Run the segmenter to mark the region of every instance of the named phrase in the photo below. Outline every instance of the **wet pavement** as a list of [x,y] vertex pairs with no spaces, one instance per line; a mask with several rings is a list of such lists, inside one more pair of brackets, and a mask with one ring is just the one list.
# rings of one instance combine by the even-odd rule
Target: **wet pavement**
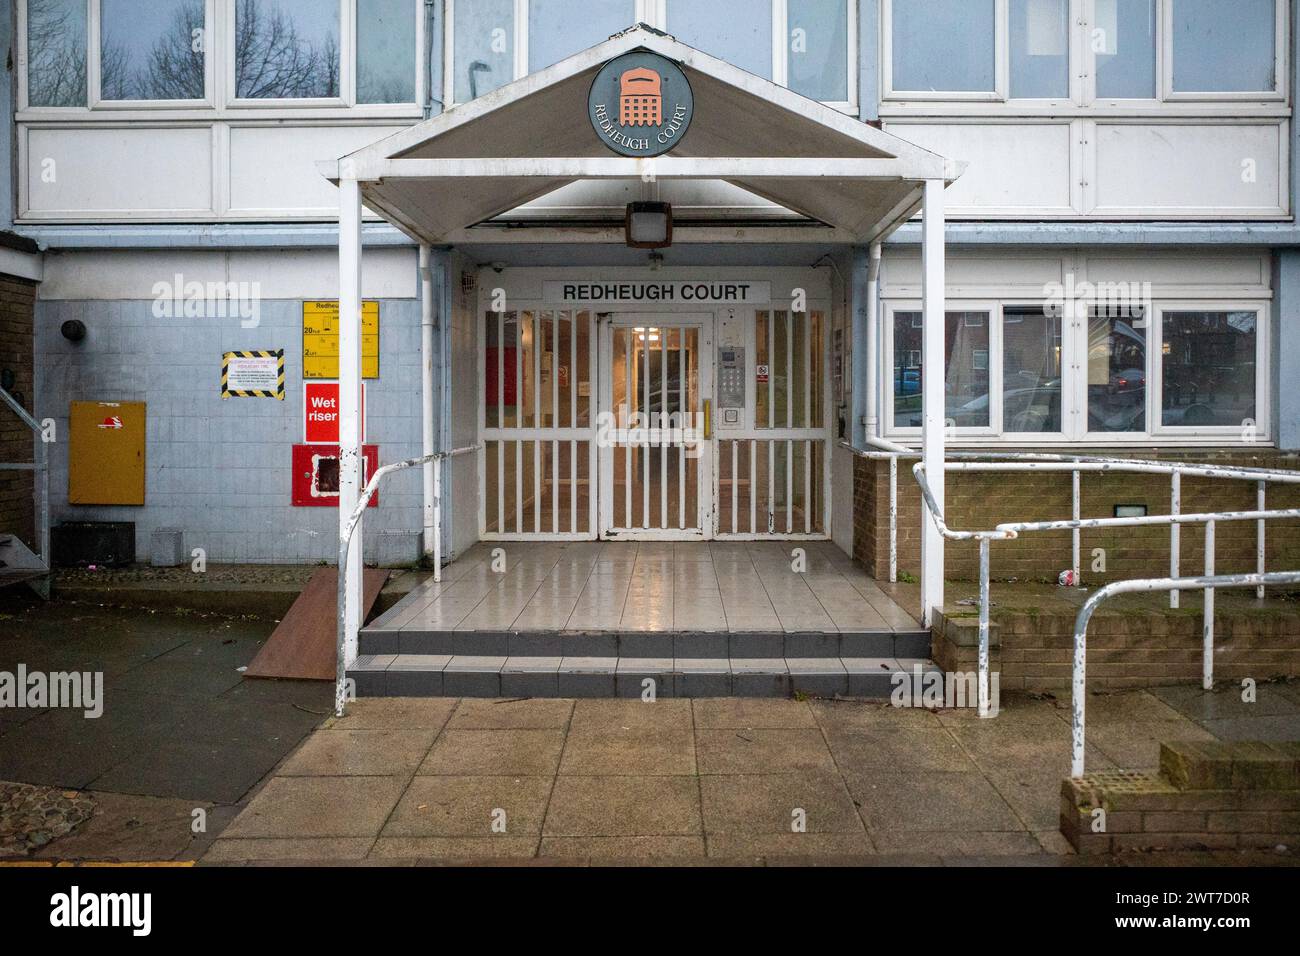
[[[237,669],[250,661],[275,625],[273,618],[236,618],[219,614],[177,613],[54,602],[47,605],[12,592],[0,597],[0,672],[86,672],[102,674],[102,716],[88,719],[84,709],[0,707],[0,781],[43,785],[64,790],[92,792],[97,804],[96,816],[73,835],[54,841],[38,853],[101,855],[101,850],[130,853],[135,845],[159,858],[197,853],[234,814],[236,805],[330,712],[332,684],[246,680]],[[99,833],[99,842],[87,841],[86,833]]]

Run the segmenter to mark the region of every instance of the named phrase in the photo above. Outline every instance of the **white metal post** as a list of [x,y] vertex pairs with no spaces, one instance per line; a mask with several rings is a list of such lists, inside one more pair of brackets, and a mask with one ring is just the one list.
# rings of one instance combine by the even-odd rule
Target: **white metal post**
[[[358,180],[349,177],[339,179],[339,392],[340,396],[339,525],[341,535],[346,533],[350,517],[359,501],[362,482],[361,422],[360,417],[362,378],[361,341],[361,213],[362,205]],[[361,614],[363,536],[362,521],[358,519],[346,567],[338,570],[345,580],[345,596],[343,618],[346,652],[340,666],[350,665],[356,658]]]
[[[922,251],[922,301],[923,323],[922,356],[923,408],[922,454],[925,476],[933,495],[935,506],[942,511],[945,507],[945,330],[946,326],[945,277],[945,243],[944,180],[925,180],[923,194]],[[944,596],[944,538],[933,521],[923,519],[921,592],[923,624],[927,627],[933,626],[936,613],[942,608]]]
[[[1203,604],[1203,689],[1207,691],[1213,690],[1215,591],[1213,587],[1206,587],[1204,591]],[[1204,549],[1205,553],[1205,578],[1215,577],[1216,524],[1215,520],[1208,520],[1205,525]]]
[[[422,378],[421,401],[422,437],[422,456],[431,456],[435,451],[433,378],[434,358],[433,343],[434,311],[431,249],[426,243],[419,246],[419,273],[421,285],[421,358]],[[435,471],[440,465],[431,461],[423,465],[423,527],[422,554],[427,558],[434,558],[437,547],[435,536]]]

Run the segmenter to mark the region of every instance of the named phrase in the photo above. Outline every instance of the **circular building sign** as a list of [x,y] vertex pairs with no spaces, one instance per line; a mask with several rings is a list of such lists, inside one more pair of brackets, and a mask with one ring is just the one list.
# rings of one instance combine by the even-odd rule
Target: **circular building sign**
[[650,51],[635,51],[623,55],[605,64],[596,76],[589,93],[589,118],[601,141],[614,152],[630,157],[652,157],[668,152],[683,138],[690,124],[693,112],[692,92],[685,74],[676,63]]

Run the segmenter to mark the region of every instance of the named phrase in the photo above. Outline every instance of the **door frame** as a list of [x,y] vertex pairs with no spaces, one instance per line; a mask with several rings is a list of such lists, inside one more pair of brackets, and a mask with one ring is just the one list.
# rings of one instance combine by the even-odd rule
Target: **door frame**
[[[710,419],[713,402],[713,363],[715,311],[678,312],[674,311],[643,312],[621,311],[600,313],[596,317],[598,399],[595,409],[597,456],[597,538],[601,540],[646,541],[700,541],[713,539],[715,535],[713,468],[715,441]],[[632,328],[638,326],[699,327],[698,366],[699,376],[698,391],[706,423],[697,470],[698,525],[692,529],[622,529],[614,526],[614,480],[612,443],[599,437],[608,431],[601,424],[614,409],[612,359],[613,329],[617,327]]]

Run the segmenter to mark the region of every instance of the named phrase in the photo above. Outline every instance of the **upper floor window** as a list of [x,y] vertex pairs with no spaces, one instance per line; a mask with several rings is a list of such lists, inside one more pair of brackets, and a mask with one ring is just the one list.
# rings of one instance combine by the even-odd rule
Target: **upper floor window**
[[687,44],[808,97],[849,109],[856,103],[856,0],[641,0],[446,0],[448,29],[446,86],[452,103],[466,102],[594,45],[641,21],[662,29]]
[[900,100],[1001,101],[1030,100],[1085,105],[1100,101],[1160,101],[1228,99],[1271,100],[1285,98],[1285,43],[1289,3],[1284,0],[1242,0],[1228,4],[1217,0],[882,0],[882,69],[886,99]]
[[[291,105],[350,106],[357,104],[411,104],[418,102],[420,39],[423,35],[424,6],[421,0],[66,0],[25,0],[20,6],[26,108],[209,107],[220,104],[259,106]],[[224,63],[225,89],[216,90],[217,62]]]

